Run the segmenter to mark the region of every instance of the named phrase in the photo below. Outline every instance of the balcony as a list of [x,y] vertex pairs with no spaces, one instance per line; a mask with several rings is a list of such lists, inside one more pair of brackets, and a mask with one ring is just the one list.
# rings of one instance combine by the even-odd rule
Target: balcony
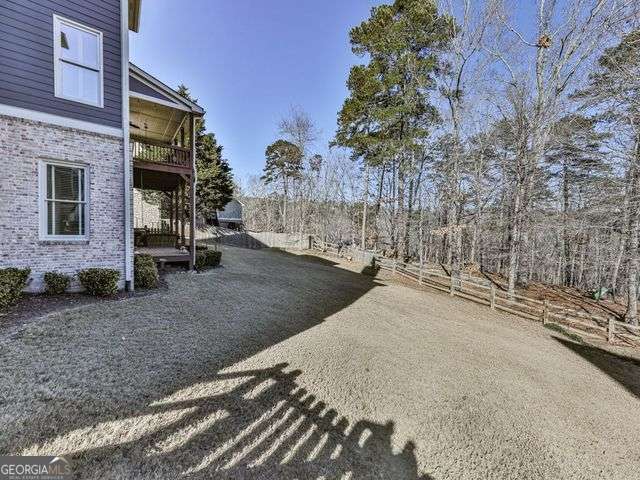
[[132,136],[130,142],[132,153],[132,157],[135,167],[176,173],[191,174],[191,151],[187,148],[166,144],[159,141]]

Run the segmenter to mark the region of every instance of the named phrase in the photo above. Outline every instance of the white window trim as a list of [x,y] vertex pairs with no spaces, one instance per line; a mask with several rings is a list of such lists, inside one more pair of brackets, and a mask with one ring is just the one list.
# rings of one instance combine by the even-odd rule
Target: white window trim
[[[39,160],[39,184],[38,188],[39,196],[39,239],[42,241],[67,241],[71,242],[84,241],[88,241],[90,234],[90,172],[88,164],[58,160],[47,160]],[[49,235],[47,221],[47,165],[77,168],[84,170],[84,210],[83,214],[84,218],[84,235]]]
[[[101,108],[104,108],[104,89],[103,42],[103,33],[96,29],[87,26],[66,18],[53,14],[53,32],[54,80],[54,87],[55,97],[60,98]],[[99,101],[96,103],[79,98],[63,95],[62,84],[60,32],[60,27],[62,23],[98,36],[98,55]]]

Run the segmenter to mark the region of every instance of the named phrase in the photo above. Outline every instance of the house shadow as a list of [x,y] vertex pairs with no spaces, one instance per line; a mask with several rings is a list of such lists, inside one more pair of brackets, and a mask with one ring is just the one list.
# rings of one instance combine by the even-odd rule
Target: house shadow
[[[278,364],[269,368],[216,374],[193,388],[177,392],[158,402],[153,403],[140,415],[151,415],[150,432],[131,440],[120,441],[121,433],[117,427],[109,430],[116,441],[106,447],[76,451],[70,456],[78,466],[74,471],[81,478],[89,477],[93,472],[106,470],[113,458],[127,458],[127,471],[121,473],[150,479],[158,472],[173,472],[172,478],[206,479],[273,478],[283,479],[304,478],[345,478],[354,479],[377,478],[404,480],[430,480],[431,476],[419,474],[413,444],[410,440],[400,449],[394,450],[392,442],[394,423],[390,421],[384,424],[363,420],[351,424],[344,416],[296,383],[300,370],[286,371],[287,364]],[[160,416],[172,411],[188,411],[170,424],[154,428],[153,415]],[[202,396],[200,387],[205,386],[208,391],[220,391],[219,385],[230,382],[235,386],[221,393]]]
[[[195,478],[213,470],[224,472],[215,478],[244,478],[236,472],[252,466],[250,478],[273,475],[277,478],[288,478],[289,473],[301,469],[306,473],[298,478],[307,478],[325,470],[351,472],[354,478],[368,478],[371,468],[401,472],[385,478],[429,478],[416,476],[412,443],[408,443],[401,452],[390,449],[394,423],[382,424],[361,420],[351,426],[339,413],[296,385],[297,372],[285,372],[283,365],[251,372],[219,373],[277,344],[315,327],[380,285],[371,277],[336,267],[333,261],[265,250],[224,248],[223,262],[226,266],[213,276],[178,274],[166,294],[110,304],[107,311],[95,304],[40,324],[37,336],[15,337],[6,372],[14,382],[2,401],[17,406],[12,412],[18,420],[0,436],[0,452],[11,454],[30,452],[60,454],[50,446],[75,433],[84,432],[102,424],[113,424],[180,406],[162,403],[166,397],[204,382],[220,382],[235,374],[242,385],[232,392],[185,401],[196,410],[180,421],[152,432],[137,440],[111,442],[107,448],[102,441],[92,443],[103,446],[72,454],[76,467],[89,473],[88,465],[106,462],[105,454],[121,458],[123,451],[147,448],[163,436],[175,436],[186,423],[197,424],[200,417],[225,410],[230,419],[218,421],[178,449],[190,459],[185,471],[202,461],[207,451],[237,439],[259,416],[273,414],[274,404],[285,403],[302,426],[281,436],[277,452],[249,465],[249,460],[228,467],[219,460],[212,461],[207,467],[189,474]],[[316,447],[322,454],[303,453],[319,435],[341,446],[341,453],[328,454],[329,447]],[[171,478],[177,453],[166,452],[136,462],[159,462]],[[270,384],[256,400],[244,398],[244,393],[257,384]],[[91,320],[98,312],[111,320]],[[292,459],[282,461],[286,446]],[[366,431],[368,440],[360,440],[357,433]],[[307,429],[311,439],[300,440]],[[275,428],[276,415],[268,428]],[[294,447],[298,441],[307,447]],[[121,478],[136,478],[135,473]]]
[[200,228],[200,237],[198,241],[201,243],[216,244],[249,249],[257,249],[268,248],[268,245],[258,239],[254,236],[242,230],[237,230],[219,227]]
[[631,393],[640,399],[640,360],[635,358],[617,354],[591,345],[579,343],[553,336],[556,341],[589,362],[621,385]]

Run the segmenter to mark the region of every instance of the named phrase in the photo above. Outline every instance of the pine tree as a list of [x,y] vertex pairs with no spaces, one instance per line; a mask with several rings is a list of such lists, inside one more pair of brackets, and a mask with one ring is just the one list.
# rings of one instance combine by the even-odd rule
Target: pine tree
[[347,84],[350,93],[338,115],[338,127],[335,143],[352,149],[355,156],[372,165],[391,162],[393,171],[397,173],[397,193],[398,213],[394,219],[394,227],[398,233],[392,246],[401,257],[407,255],[411,205],[405,202],[406,192],[411,197],[411,181],[406,179],[414,170],[413,162],[421,141],[428,137],[431,127],[439,118],[436,108],[429,102],[429,92],[435,88],[435,75],[438,65],[438,52],[449,41],[451,18],[439,15],[435,2],[422,0],[396,0],[393,4],[376,6],[372,9],[370,18],[351,30],[350,37],[353,53],[368,58],[368,64],[352,66]]
[[279,139],[267,147],[265,152],[266,162],[264,169],[264,174],[261,178],[266,184],[278,181],[282,181],[283,195],[283,204],[282,213],[283,229],[287,229],[287,209],[290,181],[300,176],[303,166],[303,155],[301,149],[296,145],[283,139]]
[[[206,133],[205,117],[196,120],[195,142],[196,148],[196,169],[198,182],[196,192],[196,209],[198,214],[209,221],[213,221],[216,217],[217,210],[221,210],[233,197],[234,188],[232,170],[227,160],[222,157],[223,147],[219,145],[213,133]],[[196,101],[191,98],[189,90],[185,85],[181,84],[178,88],[178,93],[189,100]]]

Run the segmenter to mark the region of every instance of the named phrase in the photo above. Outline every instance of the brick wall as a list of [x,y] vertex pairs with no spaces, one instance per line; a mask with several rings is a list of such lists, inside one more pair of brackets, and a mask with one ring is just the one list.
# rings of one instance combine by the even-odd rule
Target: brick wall
[[[0,116],[0,267],[28,267],[32,269],[32,278],[28,291],[42,290],[42,274],[48,270],[74,274],[82,268],[95,267],[117,268],[121,273],[121,289],[124,285],[125,246],[124,240],[123,141],[119,138],[4,116]],[[39,241],[38,167],[41,160],[60,160],[84,163],[89,166],[90,197],[89,241],[71,242]]]

